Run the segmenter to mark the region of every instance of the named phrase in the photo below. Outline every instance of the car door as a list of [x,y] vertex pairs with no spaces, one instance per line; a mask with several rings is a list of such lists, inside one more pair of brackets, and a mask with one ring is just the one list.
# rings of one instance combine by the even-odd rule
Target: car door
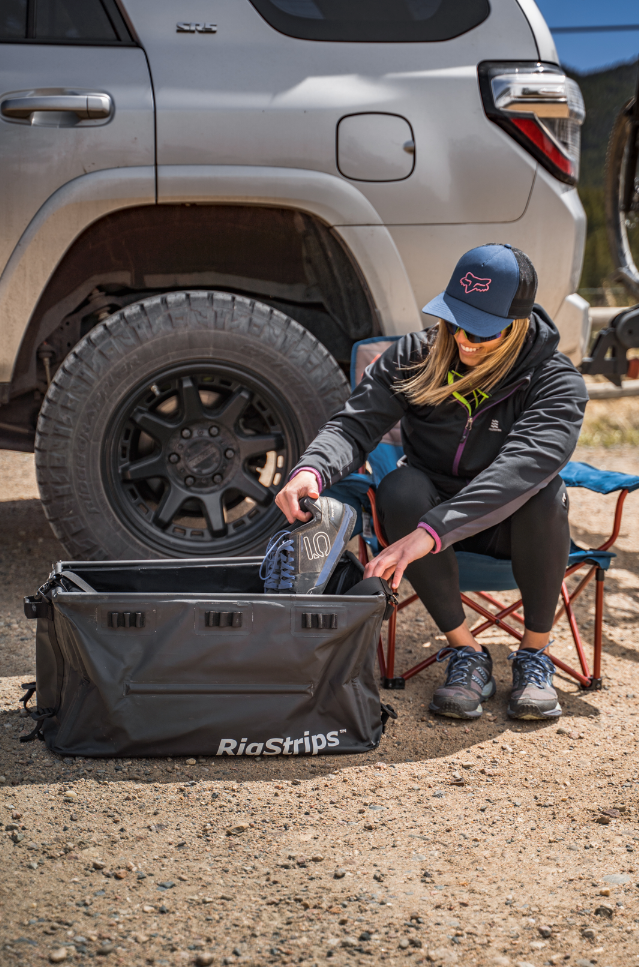
[[114,0],[0,0],[0,269],[1,273],[22,235],[38,211],[57,190],[70,181],[99,169],[154,165],[154,129],[152,89],[145,54],[131,34]]

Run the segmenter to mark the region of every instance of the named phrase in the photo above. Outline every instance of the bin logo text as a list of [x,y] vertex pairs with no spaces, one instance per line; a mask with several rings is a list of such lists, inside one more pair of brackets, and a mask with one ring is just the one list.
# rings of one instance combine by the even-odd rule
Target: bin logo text
[[316,755],[325,748],[339,746],[340,742],[339,735],[347,731],[343,729],[329,732],[325,734],[320,733],[311,736],[309,731],[305,731],[302,738],[297,739],[278,737],[271,738],[264,742],[249,742],[245,736],[240,740],[239,747],[237,740],[226,738],[221,739],[216,755],[247,755],[251,756],[270,755],[287,755],[310,754]]

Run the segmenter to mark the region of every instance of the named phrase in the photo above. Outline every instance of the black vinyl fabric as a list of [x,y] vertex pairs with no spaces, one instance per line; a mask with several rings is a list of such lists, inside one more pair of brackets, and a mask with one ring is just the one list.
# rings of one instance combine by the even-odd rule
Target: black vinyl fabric
[[[381,582],[356,586],[361,576],[356,567],[343,564],[339,595],[263,595],[258,557],[207,561],[71,562],[57,564],[55,574],[34,598],[25,599],[25,614],[37,617],[37,709],[31,713],[48,747],[59,754],[95,757],[207,755],[308,755],[365,752],[378,746],[383,728],[374,664],[377,642],[388,599]],[[73,590],[75,580],[93,591]]]

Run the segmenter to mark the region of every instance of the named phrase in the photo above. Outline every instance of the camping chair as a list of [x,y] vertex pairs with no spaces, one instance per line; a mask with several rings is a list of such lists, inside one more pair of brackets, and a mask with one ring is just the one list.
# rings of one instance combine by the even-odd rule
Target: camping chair
[[[609,550],[617,539],[621,525],[624,502],[629,493],[639,488],[639,477],[597,469],[584,463],[570,462],[560,472],[567,487],[582,487],[601,494],[618,493],[611,535],[596,549],[583,549],[572,541],[565,578],[584,568],[588,570],[573,590],[569,591],[565,579],[562,584],[560,603],[554,619],[553,626],[566,614],[581,669],[577,670],[549,653],[555,666],[576,680],[584,690],[601,689],[602,632],[605,573],[616,555]],[[510,561],[458,550],[457,554],[462,602],[484,619],[471,629],[475,638],[496,626],[518,641],[522,640],[524,621],[521,598],[509,606],[494,596],[494,592],[517,589]],[[360,539],[360,561],[367,564],[369,548],[374,555],[386,545],[377,516],[375,489],[383,477],[397,466],[397,462],[403,454],[397,426],[368,457],[367,465],[360,473],[352,474],[330,489],[331,495],[352,504],[358,511],[358,520],[354,533]],[[396,605],[389,619],[386,650],[380,636],[378,656],[383,688],[404,689],[407,681],[437,660],[434,654],[398,675],[395,671],[395,654],[397,613],[418,600],[418,596],[413,594]],[[573,608],[574,602],[595,578],[595,608],[592,673],[589,667]],[[365,368],[398,337],[374,338],[355,343],[352,351],[351,380],[353,388],[358,384]],[[472,592],[480,601],[469,597]]]

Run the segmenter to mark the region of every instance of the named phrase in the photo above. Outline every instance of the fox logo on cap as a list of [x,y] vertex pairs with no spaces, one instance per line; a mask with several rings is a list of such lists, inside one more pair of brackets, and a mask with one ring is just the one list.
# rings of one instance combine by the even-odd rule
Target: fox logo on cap
[[460,283],[464,288],[466,294],[474,292],[487,292],[493,279],[487,278],[489,279],[478,278],[469,271],[460,281]]

